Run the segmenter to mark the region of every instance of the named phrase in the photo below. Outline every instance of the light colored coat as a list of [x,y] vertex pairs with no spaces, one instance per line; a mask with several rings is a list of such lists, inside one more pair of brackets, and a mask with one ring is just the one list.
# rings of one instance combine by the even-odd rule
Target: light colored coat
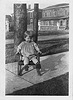
[[18,53],[21,48],[21,52],[24,57],[27,56],[25,57],[29,57],[31,55],[36,54],[36,52],[40,52],[40,51],[37,44],[35,42],[31,42],[23,41],[24,42],[20,43],[17,49],[17,51]]

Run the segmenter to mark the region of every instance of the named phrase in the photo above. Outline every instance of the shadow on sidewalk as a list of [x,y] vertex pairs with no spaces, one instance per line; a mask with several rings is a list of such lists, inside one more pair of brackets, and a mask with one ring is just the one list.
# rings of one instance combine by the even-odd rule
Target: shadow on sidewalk
[[66,74],[59,76],[50,80],[45,81],[41,83],[36,84],[27,88],[24,88],[20,90],[14,92],[10,94],[5,94],[8,95],[35,95],[33,96],[37,95],[41,95],[45,96],[46,95],[51,96],[49,95],[55,96],[53,95],[60,96],[68,96],[69,90],[69,73],[67,72]]

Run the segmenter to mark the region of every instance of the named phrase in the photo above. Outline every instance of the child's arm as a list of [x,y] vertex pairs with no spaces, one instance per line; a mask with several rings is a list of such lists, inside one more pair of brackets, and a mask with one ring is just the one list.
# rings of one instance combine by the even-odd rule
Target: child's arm
[[17,48],[17,52],[15,53],[20,53],[23,43],[23,42],[19,44]]
[[34,46],[36,50],[37,51],[39,52],[37,53],[42,53],[39,48],[37,44],[35,43],[34,42]]

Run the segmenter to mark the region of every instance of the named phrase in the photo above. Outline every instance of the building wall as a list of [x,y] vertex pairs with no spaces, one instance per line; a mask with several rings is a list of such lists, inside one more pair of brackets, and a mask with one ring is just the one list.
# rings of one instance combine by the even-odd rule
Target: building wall
[[[69,29],[69,5],[57,6],[55,4],[54,8],[53,6],[42,9],[39,9],[39,16],[38,21],[39,19],[38,24],[39,29],[38,27],[38,29],[42,31],[43,30],[47,30],[45,31],[50,30],[55,30],[53,29],[58,30],[63,29],[61,30],[65,29],[63,30],[68,29]],[[28,10],[27,11],[27,29],[29,30],[33,30],[33,15],[34,9],[30,9]],[[8,21],[6,21],[6,31],[10,31],[14,30],[14,22],[13,24],[14,19],[13,16],[11,20],[11,16],[9,15],[8,15],[5,17],[8,18]]]
[[11,15],[6,15],[5,18],[5,31],[7,32],[14,31],[14,15],[10,16]]
[[9,22],[10,21],[6,20],[5,25],[5,31],[8,32],[9,32]]
[[55,7],[57,6],[53,7],[52,6],[47,8],[43,9],[42,14],[42,19],[40,19],[40,30],[42,31],[46,30],[44,31],[53,30],[62,30],[69,29],[69,6],[67,5],[63,5],[65,6],[59,6]]
[[[34,9],[31,9],[27,11],[27,29],[28,31],[33,30],[33,17]],[[39,10],[38,21],[41,17],[42,19],[42,10],[40,8]],[[39,21],[38,24],[39,26]]]
[[67,6],[68,7],[63,7],[57,8],[47,9],[42,11],[42,15],[43,19],[45,17],[56,17],[60,16],[61,18],[61,16],[65,17],[69,16],[69,7]]

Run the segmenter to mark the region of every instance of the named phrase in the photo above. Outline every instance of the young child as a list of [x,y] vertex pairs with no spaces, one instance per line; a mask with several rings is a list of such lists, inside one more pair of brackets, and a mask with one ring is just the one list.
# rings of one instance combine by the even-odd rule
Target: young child
[[[38,60],[36,54],[37,56],[37,52],[40,53],[41,53],[40,49],[39,49],[37,44],[34,42],[33,42],[32,38],[33,40],[33,36],[34,35],[30,34],[31,33],[27,31],[24,33],[24,37],[25,41],[21,42],[18,47],[17,50],[18,53],[21,49],[21,54],[23,55],[24,65],[25,70],[28,71],[28,67],[29,61],[33,61],[33,62],[36,66],[36,68],[38,75],[41,75],[40,70],[41,70],[41,66],[39,61]],[[20,72],[20,74],[21,74],[21,73]]]

